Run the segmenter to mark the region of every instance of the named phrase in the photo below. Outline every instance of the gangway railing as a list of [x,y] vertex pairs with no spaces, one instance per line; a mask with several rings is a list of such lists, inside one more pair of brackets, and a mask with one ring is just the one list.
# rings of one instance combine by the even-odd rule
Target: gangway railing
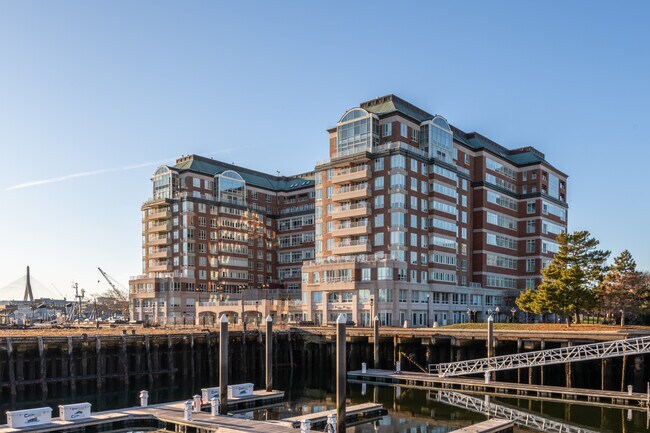
[[537,415],[522,411],[502,405],[489,402],[489,399],[484,400],[459,393],[448,391],[438,391],[436,400],[443,403],[500,419],[504,419],[515,422],[516,424],[538,430],[547,433],[596,433],[595,431],[550,419]]
[[582,361],[616,357],[627,355],[650,353],[650,337],[637,338],[611,341],[530,352],[471,360],[429,365],[429,373],[438,375],[440,377],[447,377],[506,370]]

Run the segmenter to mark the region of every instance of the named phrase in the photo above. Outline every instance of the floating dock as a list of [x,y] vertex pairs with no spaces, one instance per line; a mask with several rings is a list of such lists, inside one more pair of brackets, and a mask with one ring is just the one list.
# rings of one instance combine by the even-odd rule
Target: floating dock
[[471,425],[467,427],[452,431],[451,433],[513,433],[514,423],[511,421],[496,419],[492,419],[487,421]]
[[[142,407],[134,407],[95,413],[91,413],[90,417],[72,421],[66,421],[60,418],[54,418],[50,423],[10,429],[6,424],[0,426],[0,433],[28,432],[33,433],[78,432],[87,429],[94,431],[153,428],[184,433],[208,433],[212,432],[227,433],[296,433],[296,428],[300,426],[300,420],[309,419],[313,426],[325,425],[327,416],[335,410],[308,414],[282,420],[266,421],[258,421],[230,415],[222,415],[212,416],[209,411],[193,412],[191,420],[186,420],[184,415],[185,400]],[[272,401],[284,398],[284,391],[255,391],[254,396],[229,400],[229,410],[240,410],[245,407],[257,409],[270,406]],[[369,403],[347,407],[345,419],[351,423],[375,419],[385,414],[386,410],[379,404]]]
[[[346,422],[354,423],[356,421],[369,418],[376,418],[385,415],[387,412],[381,404],[369,403],[362,404],[351,406],[346,409]],[[302,415],[281,420],[278,421],[294,428],[299,428],[302,420],[310,420],[312,428],[317,429],[326,425],[328,415],[332,414],[336,414],[336,410],[329,410]]]
[[598,406],[603,406],[622,409],[648,410],[650,401],[650,395],[645,393],[631,393],[592,389],[573,388],[492,381],[485,383],[484,379],[451,377],[443,378],[426,373],[408,372],[397,372],[389,370],[368,369],[364,374],[361,370],[347,372],[350,382],[356,382],[376,384],[394,384],[403,386],[428,390],[453,390],[512,397],[523,396],[533,396],[539,400],[568,400]]

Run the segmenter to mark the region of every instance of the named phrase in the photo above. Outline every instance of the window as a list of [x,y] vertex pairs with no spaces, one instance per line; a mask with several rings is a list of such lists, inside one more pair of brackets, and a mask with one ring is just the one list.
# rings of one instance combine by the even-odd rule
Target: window
[[535,289],[535,279],[533,278],[528,278],[525,280],[526,288],[527,289],[531,289],[531,290]]
[[527,202],[527,213],[530,214],[534,214],[536,211],[536,202],[533,200]]
[[466,165],[469,165],[470,163],[470,156],[468,154],[464,154],[464,161]]
[[361,280],[364,281],[371,281],[371,269],[369,268],[362,268],[362,276]]
[[405,203],[406,199],[405,198],[405,194],[401,193],[394,193],[390,195],[391,199],[391,208],[401,208],[401,209],[405,208]]
[[406,124],[400,123],[400,135],[405,138],[408,137],[408,127]]
[[526,262],[526,272],[534,272],[535,270],[535,259],[527,259]]
[[192,178],[193,183],[193,187],[198,188],[202,187],[201,186],[201,179],[197,178]]
[[374,245],[376,246],[380,246],[384,245],[384,233],[380,232],[381,233],[375,233],[374,238]]
[[411,177],[410,180],[410,189],[414,191],[417,191],[418,189],[418,180],[415,178]]
[[375,190],[379,190],[384,188],[384,177],[382,176],[378,177],[376,177],[374,181],[374,186]]
[[383,214],[379,214],[374,216],[374,227],[383,227],[384,223],[384,216]]
[[379,158],[375,160],[375,171],[379,171],[384,169],[384,158]]
[[405,169],[406,167],[406,157],[403,155],[394,155],[392,156],[391,157],[391,168],[394,169],[398,168]]
[[535,251],[535,241],[534,239],[530,239],[526,241],[526,253],[534,253]]
[[406,189],[406,184],[405,175],[403,174],[392,174],[390,177],[390,187],[393,188],[397,188]]
[[384,196],[382,195],[378,195],[380,196],[376,196],[374,200],[374,207],[375,209],[379,209],[384,207]]
[[414,159],[411,159],[410,162],[411,171],[415,172],[416,174],[418,171],[418,161]]
[[381,126],[381,133],[382,137],[384,137],[392,135],[392,123],[387,123],[382,125]]
[[536,229],[536,221],[534,220],[527,220],[526,223],[526,233],[535,233]]
[[391,242],[391,246],[404,246],[405,244],[405,233],[403,232],[391,232],[390,235]]
[[411,140],[417,142],[419,137],[419,131],[415,130],[417,129],[412,129],[411,132]]
[[377,270],[377,280],[392,280],[392,268],[388,267],[378,267]]

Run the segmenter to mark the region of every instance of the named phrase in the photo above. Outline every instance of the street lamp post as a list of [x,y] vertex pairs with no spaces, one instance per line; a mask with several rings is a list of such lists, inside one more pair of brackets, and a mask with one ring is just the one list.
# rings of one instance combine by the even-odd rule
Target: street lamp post
[[374,299],[372,296],[370,299],[370,321],[369,325],[370,327],[373,323],[373,317],[374,319],[373,311]]
[[428,293],[426,294],[427,302],[427,314],[426,321],[427,319],[426,326],[429,327],[431,311],[430,304],[430,294]]
[[512,323],[514,323],[514,319],[516,311],[516,308],[514,307],[510,310],[512,315],[511,322]]
[[499,323],[499,319],[500,309],[498,305],[495,309],[495,311],[497,318],[497,323]]
[[469,323],[472,323],[471,316],[471,311],[468,307],[466,314],[467,314],[467,319]]
[[624,327],[625,325],[625,319],[624,310],[621,309],[620,311],[621,315],[621,327]]
[[473,318],[473,322],[476,323],[477,323],[477,310],[475,309],[472,310]]

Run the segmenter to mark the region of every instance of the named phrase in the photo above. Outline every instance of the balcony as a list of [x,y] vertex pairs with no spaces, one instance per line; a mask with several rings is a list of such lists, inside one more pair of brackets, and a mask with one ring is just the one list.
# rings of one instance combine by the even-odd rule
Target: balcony
[[166,232],[171,230],[172,226],[171,222],[164,222],[166,223],[162,223],[151,225],[148,229],[148,233],[153,233]]
[[370,176],[370,171],[368,166],[359,166],[361,167],[356,167],[344,169],[341,169],[335,172],[331,179],[331,182],[336,184],[341,183],[345,183],[353,181],[360,180],[368,179]]
[[353,200],[369,197],[371,189],[368,185],[358,185],[360,186],[348,187],[342,187],[335,191],[332,196],[332,200],[336,202],[348,201]]
[[161,208],[148,214],[147,217],[151,220],[155,220],[168,219],[171,217],[171,213],[169,209],[167,208]]
[[154,246],[166,245],[170,243],[171,239],[164,235],[163,236],[159,236],[154,238],[149,238],[147,241],[147,245]]
[[361,240],[357,241],[352,241],[343,243],[339,243],[335,244],[334,250],[332,252],[337,255],[354,254],[363,253],[367,253],[371,252],[371,243],[367,240]]
[[160,263],[155,265],[151,265],[149,266],[147,271],[150,272],[170,272],[172,269],[172,264],[168,262],[169,263]]
[[366,217],[370,215],[370,206],[366,203],[361,203],[359,204],[335,207],[332,213],[332,218],[337,220],[361,217]]
[[358,223],[342,224],[335,226],[335,230],[333,234],[334,237],[344,237],[358,235],[365,235],[370,234],[370,226],[368,222],[362,222]]
[[171,257],[171,253],[168,249],[164,249],[164,250],[155,251],[151,253],[149,253],[148,258],[151,259],[160,259],[169,258]]

